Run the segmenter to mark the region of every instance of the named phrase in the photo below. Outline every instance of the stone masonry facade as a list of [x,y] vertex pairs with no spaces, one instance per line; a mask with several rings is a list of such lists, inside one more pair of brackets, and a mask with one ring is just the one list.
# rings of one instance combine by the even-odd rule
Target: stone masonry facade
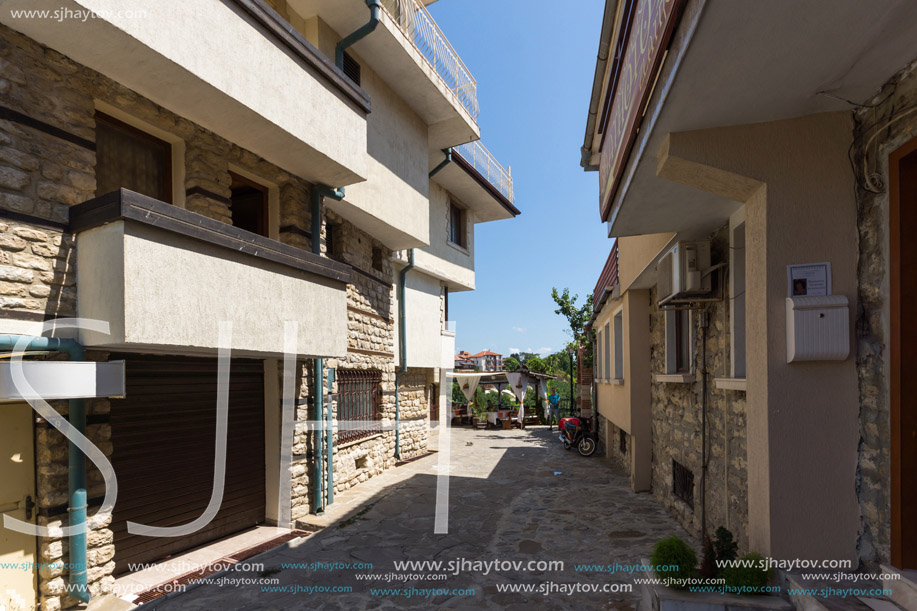
[[[707,531],[712,535],[718,527],[725,526],[735,535],[740,551],[748,551],[747,459],[746,436],[746,404],[744,392],[714,388],[714,378],[730,377],[729,302],[725,300],[700,305],[709,315],[707,333],[707,452],[706,501]],[[692,312],[694,383],[670,383],[653,380],[651,387],[652,431],[653,436],[652,489],[654,494],[688,531],[699,535],[701,531],[702,417],[702,376],[700,311]],[[665,312],[657,307],[656,293],[654,288],[650,294],[650,337],[651,372],[657,374],[665,372]],[[673,493],[673,459],[689,469],[694,475],[693,508]],[[713,235],[712,256],[714,262],[726,259],[727,231],[724,227]]]
[[[874,569],[881,563],[889,562],[891,553],[891,507],[890,490],[891,456],[889,361],[889,197],[888,193],[889,177],[888,158],[890,154],[917,136],[917,114],[902,116],[902,112],[917,106],[917,61],[913,61],[889,80],[875,96],[854,112],[853,159],[857,180],[858,242],[858,302],[856,320],[856,360],[860,403],[859,422],[860,432],[856,486],[860,510],[860,527],[858,535],[858,555],[861,565]],[[864,171],[879,177],[880,189],[876,192],[866,189]]]
[[[280,242],[304,249],[310,248],[310,184],[112,81],[7,28],[0,26],[0,105],[66,133],[65,139],[15,121],[0,120],[0,209],[23,221],[0,218],[0,316],[31,321],[76,314],[75,242],[65,230],[70,206],[95,197],[94,115],[98,106],[119,111],[154,129],[171,134],[184,143],[185,208],[223,222],[231,222],[230,170],[241,170],[276,186],[279,203]],[[349,346],[347,358],[325,361],[326,368],[376,369],[382,373],[382,424],[394,423],[395,360],[391,252],[372,237],[328,211],[321,246],[326,251],[327,231],[336,231],[334,257],[357,268],[347,289]],[[61,433],[41,423],[35,427],[39,524],[51,527],[51,535],[38,540],[39,562],[68,559],[67,541],[55,530],[66,524],[67,482],[67,443]],[[384,430],[380,435],[334,450],[335,490],[342,491],[394,465],[394,430]],[[430,370],[411,370],[401,379],[402,457],[412,457],[426,451]],[[113,592],[114,548],[109,515],[95,515],[98,506],[90,506],[89,567],[90,591],[95,595]],[[292,495],[294,520],[311,511],[310,434],[298,426],[293,441]],[[65,595],[66,576],[58,569],[43,569],[39,576],[39,604],[44,611],[73,607],[77,602]],[[108,400],[88,401],[89,437],[107,455],[112,454]],[[300,361],[297,420],[308,420],[313,362]],[[98,471],[89,466],[89,500],[100,498],[105,490]],[[89,352],[88,359],[107,360],[106,353]],[[67,402],[58,402],[55,407],[66,415]]]

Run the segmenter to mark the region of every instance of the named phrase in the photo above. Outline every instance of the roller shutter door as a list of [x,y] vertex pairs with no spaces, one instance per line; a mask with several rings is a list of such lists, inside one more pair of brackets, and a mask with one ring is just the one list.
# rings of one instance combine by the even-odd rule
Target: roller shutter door
[[189,523],[204,513],[210,499],[213,484],[216,414],[217,360],[183,357],[158,357],[142,355],[111,355],[126,360],[126,398],[111,401],[112,461],[118,479],[119,491],[113,515],[116,573],[128,572],[128,564],[153,562],[262,523],[265,518],[264,445],[264,377],[262,361],[233,359],[231,367],[225,489],[220,510],[209,524],[195,534],[173,538],[156,538],[128,534],[126,521],[156,526],[173,526]]

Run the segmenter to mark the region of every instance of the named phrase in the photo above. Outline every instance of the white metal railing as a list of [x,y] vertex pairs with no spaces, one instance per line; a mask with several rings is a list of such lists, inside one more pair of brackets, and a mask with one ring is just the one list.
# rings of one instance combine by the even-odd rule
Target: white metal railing
[[445,331],[449,333],[455,334],[456,332],[456,321],[452,320],[448,320],[450,321],[445,321],[444,330]]
[[480,141],[475,141],[453,147],[453,152],[458,154],[469,163],[492,185],[496,188],[512,203],[514,202],[513,183],[510,170],[503,167]]
[[454,92],[473,119],[477,120],[479,110],[476,92],[476,82],[472,75],[422,3],[417,0],[382,0],[383,7],[442,78],[450,90]]

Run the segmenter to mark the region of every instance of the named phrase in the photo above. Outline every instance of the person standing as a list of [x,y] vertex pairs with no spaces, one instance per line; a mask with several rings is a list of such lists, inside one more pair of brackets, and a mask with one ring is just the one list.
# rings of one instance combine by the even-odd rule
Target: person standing
[[555,389],[552,394],[548,396],[549,410],[549,415],[548,419],[549,425],[549,430],[553,430],[553,424],[558,422],[560,396]]

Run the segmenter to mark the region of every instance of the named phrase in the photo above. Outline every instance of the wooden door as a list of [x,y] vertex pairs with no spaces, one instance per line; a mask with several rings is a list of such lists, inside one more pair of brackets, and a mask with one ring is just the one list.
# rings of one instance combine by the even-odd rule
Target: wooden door
[[890,266],[890,336],[891,460],[892,565],[904,569],[917,569],[917,520],[912,519],[917,515],[917,282],[915,278],[917,271],[917,151],[917,138],[890,155],[890,201],[889,224]]

